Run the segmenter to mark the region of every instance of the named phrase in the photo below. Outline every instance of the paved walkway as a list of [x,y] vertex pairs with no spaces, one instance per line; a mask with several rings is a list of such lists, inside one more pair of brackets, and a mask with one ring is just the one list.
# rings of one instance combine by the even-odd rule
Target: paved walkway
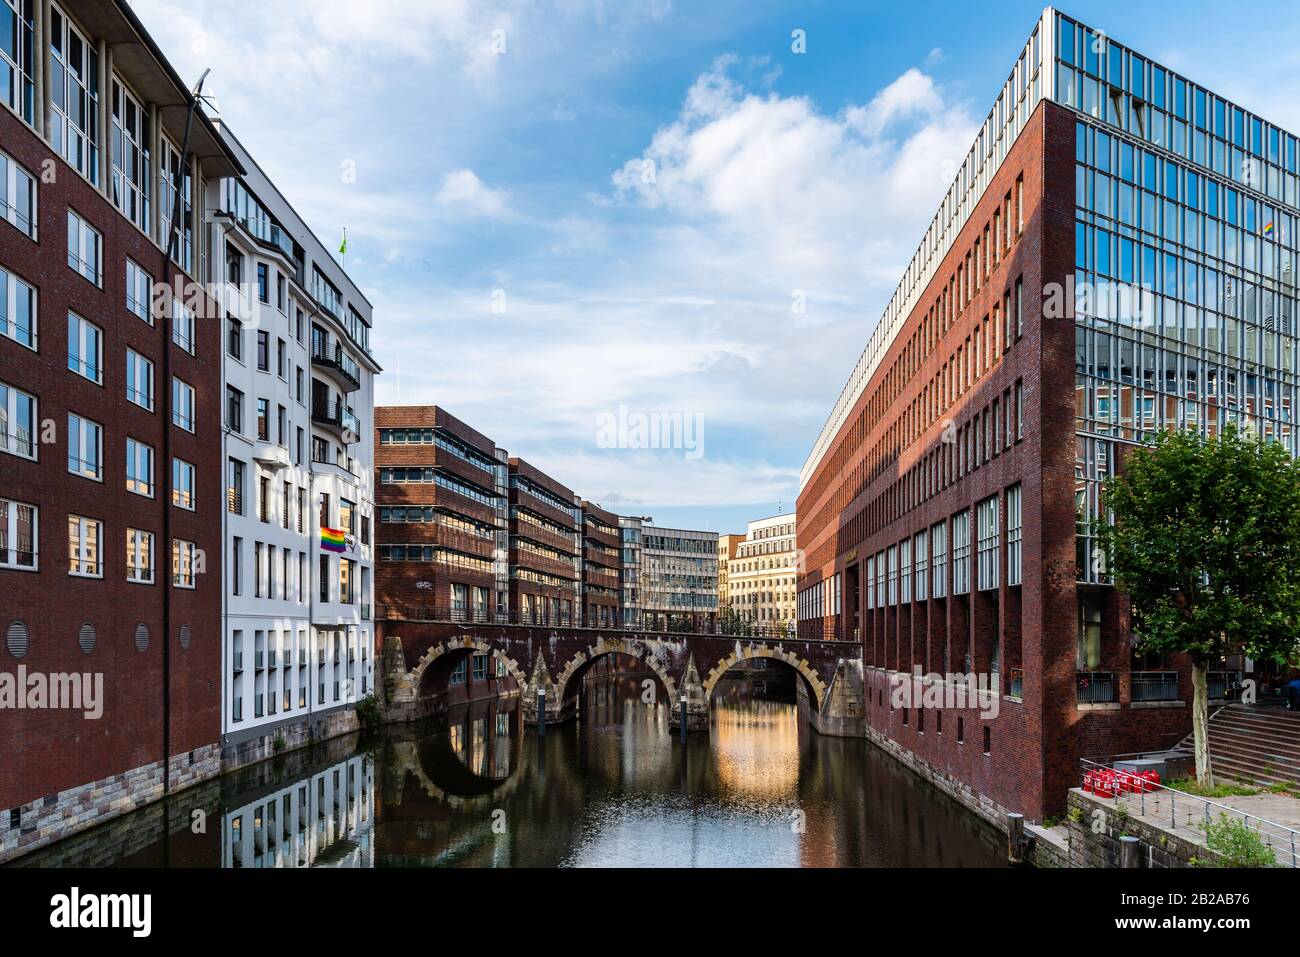
[[1249,826],[1256,829],[1266,844],[1272,846],[1280,865],[1292,867],[1300,866],[1300,834],[1294,835],[1286,830],[1300,831],[1300,799],[1291,796],[1267,793],[1214,799],[1208,806],[1205,800],[1185,793],[1160,789],[1148,794],[1122,794],[1117,800],[1133,818],[1161,828],[1200,845],[1206,844],[1204,825],[1208,814],[1211,820],[1226,812],[1224,806],[1250,816]]

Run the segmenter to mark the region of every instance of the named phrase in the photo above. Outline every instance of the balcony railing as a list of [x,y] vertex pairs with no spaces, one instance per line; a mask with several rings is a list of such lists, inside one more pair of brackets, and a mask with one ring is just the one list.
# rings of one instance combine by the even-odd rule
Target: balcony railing
[[1113,672],[1078,672],[1076,684],[1077,692],[1077,704],[1090,704],[1113,703],[1117,701],[1115,677]]
[[1241,681],[1241,673],[1234,671],[1212,671],[1207,673],[1207,696],[1209,700],[1228,700],[1236,697],[1239,693]]
[[347,391],[357,391],[361,385],[361,374],[359,364],[352,360],[338,345],[332,346],[313,337],[311,359],[313,365],[337,372],[353,388]]
[[696,634],[789,641],[855,641],[848,626],[836,626],[819,622],[804,622],[797,631],[794,623],[774,624],[703,620],[697,623],[679,622],[670,627],[626,624],[618,620],[597,628],[562,612],[553,615],[540,609],[531,614],[519,611],[501,612],[443,606],[409,606],[377,605],[375,611],[380,620],[439,623],[570,627],[593,630],[667,634]]
[[1143,671],[1132,673],[1131,702],[1146,702],[1177,701],[1179,695],[1177,671]]

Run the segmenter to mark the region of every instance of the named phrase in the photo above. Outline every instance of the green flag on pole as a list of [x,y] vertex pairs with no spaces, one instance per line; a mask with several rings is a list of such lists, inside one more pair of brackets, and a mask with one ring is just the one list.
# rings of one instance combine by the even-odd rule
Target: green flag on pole
[[347,254],[347,232],[345,227],[343,233],[343,237],[341,245],[339,250],[340,254],[345,255]]

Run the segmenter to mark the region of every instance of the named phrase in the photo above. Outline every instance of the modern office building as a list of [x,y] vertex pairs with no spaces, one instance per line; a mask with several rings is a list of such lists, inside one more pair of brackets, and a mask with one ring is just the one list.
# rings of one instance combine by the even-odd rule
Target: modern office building
[[618,516],[584,499],[581,503],[582,535],[582,621],[589,627],[618,627],[621,620],[622,580],[622,543]]
[[[178,76],[124,1],[0,4],[0,349],[0,583],[3,674],[23,698],[34,678],[52,697],[4,702],[0,756],[0,861],[62,837],[219,773],[221,728],[221,337],[214,303],[196,285],[210,249],[193,213],[210,185],[242,172],[240,163],[202,112],[195,114],[184,163],[189,86]],[[175,220],[178,171],[181,216]]]
[[[800,631],[810,636],[859,628],[867,666],[870,734],[962,788],[1035,819],[1061,810],[1081,758],[1165,746],[1189,730],[1190,680],[1186,661],[1140,659],[1132,653],[1126,600],[1112,588],[1090,535],[1091,521],[1103,515],[1098,492],[1125,449],[1168,427],[1214,431],[1236,421],[1296,451],[1297,138],[1101,33],[1049,8],[1042,15],[813,448],[801,478],[799,538],[809,566],[799,582]],[[1004,695],[996,718],[959,710],[922,722],[888,703],[889,677],[919,667],[931,672],[996,673]]]
[[583,607],[582,571],[583,533],[580,529],[581,515],[580,499],[568,488],[520,458],[510,457],[508,461],[509,477],[509,529],[510,601],[521,622],[567,626],[580,624]]
[[380,407],[376,412],[376,464],[378,477],[379,561],[377,600],[387,618],[414,618],[436,613],[458,620],[490,621],[509,612],[507,461],[493,441],[436,405]]
[[718,542],[718,583],[719,609],[721,614],[725,614],[731,607],[730,572],[730,562],[735,559],[739,543],[745,540],[745,535],[735,534],[719,535]]
[[643,622],[641,606],[641,574],[644,527],[653,520],[649,517],[631,516],[619,516],[619,527],[622,550],[621,575],[622,590],[621,605],[621,622],[624,629],[642,628]]
[[716,627],[718,616],[718,533],[693,530],[661,528],[646,524],[641,527],[641,547],[639,559],[639,597],[642,627],[652,631],[713,631]]
[[220,125],[221,139],[246,172],[207,183],[210,282],[225,298],[221,324],[224,350],[225,616],[223,750],[227,764],[239,764],[351,728],[355,723],[355,705],[373,691],[373,411],[374,377],[380,370],[370,349],[371,305],[227,126]]
[[798,555],[796,543],[796,521],[794,515],[780,515],[748,523],[747,535],[738,544],[728,572],[731,606],[740,621],[759,626],[762,631],[793,632],[795,623],[795,602]]

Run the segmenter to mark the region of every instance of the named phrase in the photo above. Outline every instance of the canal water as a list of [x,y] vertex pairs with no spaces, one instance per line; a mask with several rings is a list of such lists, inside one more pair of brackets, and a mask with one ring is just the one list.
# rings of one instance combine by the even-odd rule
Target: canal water
[[656,703],[651,676],[615,673],[586,680],[579,722],[548,727],[543,737],[521,725],[518,699],[462,706],[431,727],[398,727],[366,740],[354,734],[248,768],[21,859],[15,866],[386,867],[622,867],[999,866],[1005,863],[1003,837],[862,740],[820,737],[800,718],[792,689],[762,677],[723,681],[716,690],[710,734],[692,734],[684,745],[670,727],[665,703]]

